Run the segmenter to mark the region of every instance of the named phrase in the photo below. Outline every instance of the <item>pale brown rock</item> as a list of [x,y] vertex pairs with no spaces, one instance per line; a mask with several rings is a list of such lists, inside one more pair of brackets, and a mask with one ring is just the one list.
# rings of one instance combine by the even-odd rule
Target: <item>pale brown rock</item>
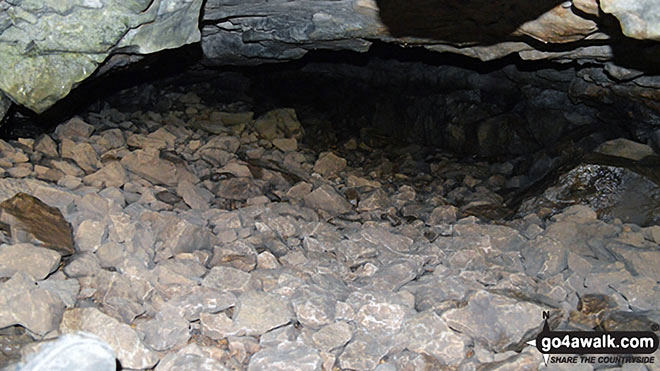
[[46,247],[59,252],[64,255],[69,255],[75,252],[71,225],[65,220],[59,209],[49,206],[37,198],[25,193],[18,193],[13,197],[0,203],[0,222],[9,227],[13,242],[27,242]]

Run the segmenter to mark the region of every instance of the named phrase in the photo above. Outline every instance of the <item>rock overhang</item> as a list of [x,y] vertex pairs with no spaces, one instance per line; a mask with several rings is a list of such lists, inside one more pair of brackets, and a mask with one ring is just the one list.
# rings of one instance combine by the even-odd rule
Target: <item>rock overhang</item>
[[596,0],[561,1],[557,0],[492,2],[484,0],[465,1],[416,0],[401,2],[390,0],[274,0],[159,0],[155,1],[75,0],[38,2],[26,1],[0,2],[0,89],[5,94],[0,101],[0,113],[4,114],[10,101],[41,113],[64,97],[83,80],[112,69],[111,56],[144,55],[200,41],[206,65],[249,65],[287,61],[300,58],[310,51],[319,49],[365,51],[376,41],[426,48],[433,51],[460,54],[486,61],[517,53],[522,59],[606,63],[608,72],[622,78],[645,72],[644,67],[651,68],[659,47],[654,43],[660,38],[660,19],[654,9],[660,8],[660,1]]

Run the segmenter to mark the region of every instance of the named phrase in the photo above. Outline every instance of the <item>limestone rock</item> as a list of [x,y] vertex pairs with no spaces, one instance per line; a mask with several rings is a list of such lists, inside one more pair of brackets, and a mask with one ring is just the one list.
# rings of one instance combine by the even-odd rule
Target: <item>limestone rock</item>
[[[59,139],[66,138],[70,139],[78,137],[83,138],[89,138],[94,131],[94,127],[84,121],[79,117],[75,117],[60,125],[56,128],[55,133]],[[50,145],[48,142],[46,145]]]
[[351,205],[345,198],[340,195],[331,187],[324,185],[311,192],[303,197],[305,205],[313,209],[321,209],[326,211],[331,214],[336,215],[347,213],[352,210]]
[[143,342],[152,349],[158,351],[166,351],[176,346],[185,344],[189,339],[191,335],[189,322],[176,314],[159,312],[155,318],[146,322],[141,323],[137,326],[137,330],[144,335]]
[[325,326],[311,336],[316,345],[321,351],[328,352],[343,346],[351,340],[353,335],[353,330],[351,325],[346,322],[336,322]]
[[17,272],[23,272],[38,280],[44,279],[48,275],[57,269],[60,259],[60,255],[55,251],[34,246],[25,242],[24,244],[8,245],[0,245],[0,278],[5,277],[11,277]]
[[345,169],[347,164],[346,160],[336,155],[332,152],[324,152],[319,155],[319,158],[316,162],[314,166],[314,171],[320,174],[325,177],[335,175]]
[[152,367],[160,360],[156,354],[145,347],[139,339],[137,333],[129,325],[120,323],[115,319],[104,314],[96,308],[76,308],[67,310],[64,314],[60,327],[61,333],[72,333],[78,331],[83,331],[91,333],[97,336],[106,342],[112,347],[123,367],[135,369],[144,369]]
[[179,181],[188,180],[194,183],[196,179],[191,173],[182,167],[178,167],[173,163],[160,158],[158,151],[150,149],[144,150],[137,150],[130,153],[123,157],[120,162],[126,169],[143,177],[157,184],[161,184],[171,186],[175,186]]
[[64,255],[69,255],[75,252],[71,226],[63,217],[59,209],[50,206],[33,196],[23,193],[18,193],[13,197],[0,203],[0,221],[11,228],[12,239],[17,242],[23,242],[34,243],[54,250]]
[[122,187],[126,182],[128,178],[124,167],[117,161],[112,161],[102,166],[101,169],[83,178],[83,183],[100,188],[109,187]]
[[[473,294],[468,300],[468,304],[465,308],[452,309],[442,314],[441,318],[448,326],[469,336],[484,342],[492,349],[497,352],[503,351],[512,345],[521,343],[528,336],[542,327],[542,317],[538,314],[549,308],[529,302],[521,301],[481,290]],[[518,324],[511,328],[508,324],[514,322]]]
[[248,366],[248,371],[285,370],[316,371],[321,371],[322,360],[318,352],[312,348],[299,342],[285,342],[271,348],[266,348],[258,352],[253,355]]
[[12,276],[10,280],[0,284],[0,328],[4,328],[9,326],[18,324],[28,329],[35,334],[42,335],[57,329],[62,319],[62,314],[64,311],[64,304],[58,296],[45,289],[38,287],[33,278],[22,272],[18,272]]
[[212,358],[210,354],[209,354],[193,343],[175,353],[171,353],[163,357],[156,367],[155,371],[227,371],[228,369],[221,364],[217,359]]
[[256,291],[249,291],[242,294],[238,300],[239,302],[236,308],[235,321],[237,325],[248,335],[260,335],[272,329],[288,323],[295,317],[289,303],[278,295]]
[[441,318],[432,311],[426,311],[415,316],[407,320],[404,325],[404,329],[399,336],[399,342],[409,350],[422,354],[427,354],[434,357],[443,364],[450,365],[457,365],[466,358],[467,347],[470,342],[469,338],[453,331],[447,325]]
[[623,138],[620,138],[601,143],[594,151],[608,155],[621,157],[637,161],[655,153],[650,146]]
[[178,195],[183,198],[184,202],[193,209],[204,210],[208,210],[210,206],[209,207],[209,202],[213,195],[213,194],[206,190],[198,187],[193,184],[187,180],[182,180],[177,186],[176,190]]

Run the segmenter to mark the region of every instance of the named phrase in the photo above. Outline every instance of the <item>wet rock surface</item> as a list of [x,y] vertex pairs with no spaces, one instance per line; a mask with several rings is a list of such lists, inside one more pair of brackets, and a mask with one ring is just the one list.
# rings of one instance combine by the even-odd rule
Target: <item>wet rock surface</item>
[[[522,193],[535,181],[518,179],[521,159],[488,162],[402,143],[367,130],[342,140],[326,126],[311,126],[290,107],[255,113],[248,103],[216,104],[193,92],[172,90],[160,99],[170,99],[169,110],[123,110],[106,105],[103,110],[87,112],[35,140],[28,138],[0,142],[0,166],[7,170],[25,162],[41,165],[0,179],[0,193],[7,204],[18,192],[38,198],[47,215],[61,214],[62,219],[38,218],[55,231],[71,236],[70,258],[36,243],[45,239],[33,231],[29,242],[6,237],[0,249],[0,340],[3,345],[3,366],[21,358],[21,345],[82,330],[96,335],[110,345],[122,366],[131,369],[181,370],[484,369],[534,369],[542,360],[540,352],[524,345],[542,329],[544,311],[551,312],[555,329],[645,329],[658,322],[660,299],[660,233],[655,218],[642,226],[600,211],[593,202],[575,202],[529,210],[511,210],[506,201],[512,190]],[[630,173],[641,177],[646,163],[635,162]],[[330,147],[317,138],[334,137],[337,141]],[[31,207],[11,212],[16,221]]]

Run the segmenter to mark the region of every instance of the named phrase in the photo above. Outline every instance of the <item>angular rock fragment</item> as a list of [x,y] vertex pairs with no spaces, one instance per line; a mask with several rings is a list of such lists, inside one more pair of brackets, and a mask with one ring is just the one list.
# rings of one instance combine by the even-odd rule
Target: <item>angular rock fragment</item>
[[288,302],[278,295],[271,293],[266,293],[252,290],[244,293],[239,297],[236,309],[235,319],[236,325],[248,335],[261,335],[274,328],[287,324],[295,317]]
[[[515,299],[481,290],[469,297],[467,306],[459,309],[452,309],[442,314],[441,318],[448,326],[486,344],[494,351],[501,352],[512,346],[520,343],[533,333],[539,330],[542,325],[542,317],[538,314],[550,308],[534,303]],[[513,328],[510,323],[517,323]]]
[[94,173],[88,175],[83,178],[84,183],[98,188],[115,187],[122,187],[128,179],[125,169],[118,161],[110,161],[110,162],[102,166],[102,168]]
[[325,177],[335,175],[345,169],[347,164],[346,160],[336,155],[332,152],[325,152],[320,154],[318,159],[315,164],[313,170],[318,173]]
[[12,240],[16,242],[22,242],[33,243],[56,251],[64,255],[69,255],[75,252],[72,229],[70,224],[64,219],[59,209],[49,206],[37,198],[25,193],[18,193],[13,197],[0,203],[0,222],[9,227]]
[[340,321],[325,326],[311,336],[317,347],[322,351],[329,352],[344,345],[350,341],[353,335],[353,329],[351,325],[346,322]]
[[330,186],[323,185],[312,192],[303,197],[306,206],[313,209],[321,209],[333,215],[338,215],[350,212],[352,209],[351,204],[343,197],[339,194]]
[[60,138],[74,138],[78,137],[83,138],[89,138],[94,130],[94,126],[91,125],[82,120],[80,117],[76,116],[64,123],[57,126],[55,130],[55,134]]
[[254,354],[250,360],[248,367],[248,371],[289,370],[305,370],[314,371],[321,370],[322,359],[316,350],[300,342],[285,342],[271,348],[266,348]]
[[178,166],[169,161],[161,159],[157,150],[149,148],[144,150],[137,150],[130,153],[123,157],[120,162],[126,169],[145,178],[146,179],[155,183],[171,186],[175,186],[180,180],[188,180],[194,183],[197,181],[196,177],[187,170],[181,166]]
[[129,325],[120,323],[115,319],[104,314],[96,308],[77,308],[67,310],[64,314],[60,327],[61,333],[70,333],[81,331],[92,333],[108,343],[112,347],[116,354],[119,361],[123,367],[133,369],[144,369],[152,367],[157,363],[159,359],[156,353],[146,348],[139,339],[137,333]]
[[176,190],[178,195],[183,199],[185,203],[193,209],[204,210],[208,210],[210,207],[209,202],[212,197],[213,199],[213,194],[206,190],[198,187],[193,184],[187,180],[182,180],[177,186]]
[[212,358],[209,352],[203,351],[200,347],[193,343],[175,353],[170,353],[163,357],[156,367],[154,371],[228,371],[228,369],[222,365],[222,363],[216,359]]
[[173,313],[167,313],[159,312],[155,318],[146,322],[142,322],[137,326],[137,330],[144,335],[143,342],[152,349],[158,351],[166,351],[178,345],[186,344],[191,335],[189,322],[181,317]]
[[403,329],[397,340],[401,345],[414,352],[431,355],[443,364],[453,366],[457,365],[466,358],[467,346],[471,343],[469,338],[450,329],[444,321],[436,314],[432,311],[427,311],[418,314],[405,322]]
[[28,243],[23,243],[14,245],[0,245],[0,278],[13,276],[17,272],[22,272],[27,274],[38,280],[43,279],[58,268],[61,256],[53,250],[37,247]]
[[58,328],[64,311],[64,304],[58,296],[45,289],[38,287],[32,277],[22,272],[18,272],[9,280],[0,284],[0,328],[3,328],[14,325],[20,325],[28,329],[34,333],[42,336]]

